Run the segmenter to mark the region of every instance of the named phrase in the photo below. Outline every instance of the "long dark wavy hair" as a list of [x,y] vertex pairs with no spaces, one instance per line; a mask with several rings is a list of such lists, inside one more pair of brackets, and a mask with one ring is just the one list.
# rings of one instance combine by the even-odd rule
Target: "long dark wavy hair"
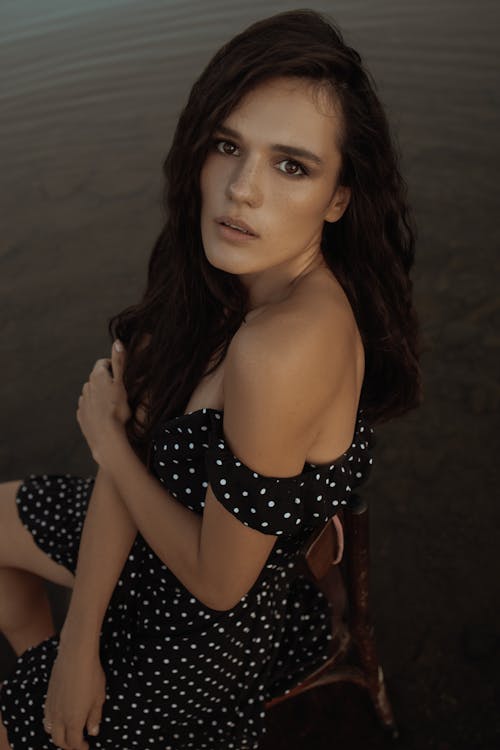
[[373,80],[357,51],[344,42],[342,34],[328,16],[306,8],[279,13],[252,24],[217,50],[193,86],[180,115],[171,146],[163,165],[165,180],[163,199],[166,219],[149,258],[147,285],[141,300],[108,320],[110,339],[121,338],[127,351],[124,379],[132,412],[141,404],[149,404],[143,425],[133,416],[125,427],[134,450],[148,461],[151,436],[162,420],[181,415],[214,354],[214,361],[207,373],[212,372],[225,357],[229,343],[248,312],[248,293],[238,276],[213,267],[205,257],[200,228],[201,201],[200,174],[215,131],[246,93],[264,81],[280,76],[299,77],[330,88],[342,108],[342,131],[340,183],[351,188],[350,203],[339,221],[324,223],[321,245],[322,256],[348,296],[365,348],[365,375],[359,402],[365,416],[374,425],[416,408],[422,401],[420,334],[409,272],[414,262],[416,229],[407,198],[407,186],[399,169],[399,154]]

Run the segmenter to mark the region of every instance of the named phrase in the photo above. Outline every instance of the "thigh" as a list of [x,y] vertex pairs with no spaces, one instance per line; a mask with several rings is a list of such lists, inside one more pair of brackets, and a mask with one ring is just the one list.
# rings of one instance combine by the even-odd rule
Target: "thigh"
[[72,588],[74,583],[74,575],[68,568],[52,559],[34,540],[32,533],[24,526],[19,514],[16,498],[24,480],[14,480],[0,483],[0,566],[20,568],[36,574],[47,580],[66,587]]

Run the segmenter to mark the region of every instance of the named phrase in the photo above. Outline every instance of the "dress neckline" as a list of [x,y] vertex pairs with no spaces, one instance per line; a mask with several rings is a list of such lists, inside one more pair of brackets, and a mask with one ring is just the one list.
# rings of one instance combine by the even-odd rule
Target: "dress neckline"
[[[319,470],[341,466],[351,457],[354,446],[355,447],[359,433],[360,421],[366,426],[366,421],[363,416],[363,408],[358,406],[355,423],[354,432],[351,442],[347,450],[338,457],[337,459],[321,463],[313,463],[305,461],[304,465]],[[178,421],[202,413],[214,412],[222,415],[225,410],[212,407],[201,407],[199,408],[173,417],[165,421],[161,424],[161,428],[172,422]]]
[[219,409],[211,407],[200,407],[200,408],[183,414],[178,416],[179,417],[174,417],[174,419],[188,416],[202,412],[212,411],[220,413],[224,413],[224,409]]

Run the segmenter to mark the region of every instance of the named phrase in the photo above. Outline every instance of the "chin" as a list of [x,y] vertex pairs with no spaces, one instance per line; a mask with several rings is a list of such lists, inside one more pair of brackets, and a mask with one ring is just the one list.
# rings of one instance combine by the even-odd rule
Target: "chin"
[[205,246],[205,256],[209,264],[218,269],[230,273],[235,273],[234,265],[230,261],[228,250],[214,249],[208,248],[208,251]]

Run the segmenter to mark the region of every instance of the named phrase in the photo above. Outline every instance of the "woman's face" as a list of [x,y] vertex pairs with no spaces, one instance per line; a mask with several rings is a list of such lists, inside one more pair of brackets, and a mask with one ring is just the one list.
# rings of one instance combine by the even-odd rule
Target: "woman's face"
[[[293,281],[324,262],[320,250],[323,222],[339,220],[351,196],[348,188],[336,184],[342,160],[337,145],[340,139],[341,119],[324,90],[314,102],[310,81],[281,77],[261,84],[246,95],[213,135],[213,144],[202,168],[200,182],[202,203],[201,216],[201,232],[206,257],[213,266],[238,276],[249,289],[253,307],[278,299]],[[251,237],[236,231],[229,235],[217,221],[222,216],[246,222],[258,236]],[[292,150],[301,149],[312,152],[312,157]]]

